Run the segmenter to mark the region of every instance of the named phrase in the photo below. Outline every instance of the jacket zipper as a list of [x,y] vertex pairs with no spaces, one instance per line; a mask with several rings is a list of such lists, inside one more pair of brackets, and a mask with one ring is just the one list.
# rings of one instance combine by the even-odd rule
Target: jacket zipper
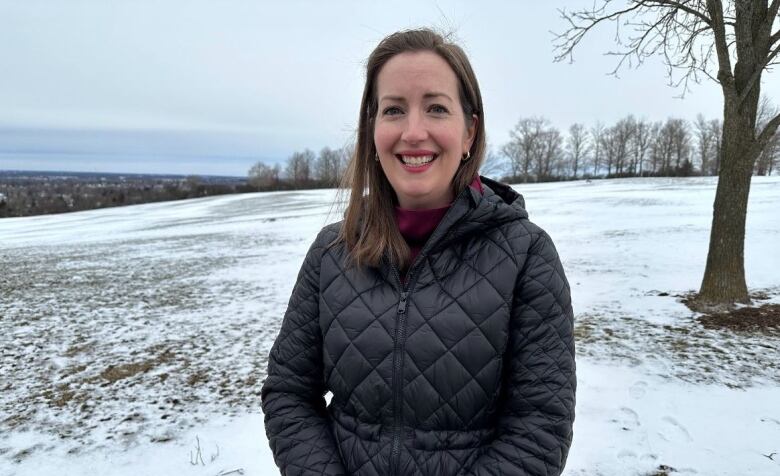
[[390,462],[391,474],[396,475],[400,472],[400,443],[403,426],[401,417],[403,402],[403,355],[401,342],[404,338],[406,331],[406,321],[408,301],[416,283],[417,272],[420,266],[422,254],[422,250],[409,269],[407,283],[402,284],[398,270],[395,265],[391,263],[391,267],[401,291],[397,308],[398,321],[396,327],[396,337],[394,347],[394,363],[395,385],[393,389],[394,397],[394,425],[391,458]]
[[[401,350],[401,340],[405,337],[406,315],[408,301],[416,283],[416,274],[423,257],[430,245],[430,241],[423,248],[410,266],[406,284],[402,284],[397,267],[391,261],[390,265],[400,289],[400,295],[397,307],[397,314],[396,337],[394,345],[394,355],[393,370],[395,379],[393,391],[393,403],[394,423],[390,467],[392,475],[398,475],[400,470],[400,444],[402,429],[401,417],[403,390],[402,374],[403,366],[403,356]],[[439,241],[445,240],[451,234],[449,229]],[[442,219],[442,223],[452,209],[451,207]],[[452,228],[460,220],[458,219],[449,227]]]

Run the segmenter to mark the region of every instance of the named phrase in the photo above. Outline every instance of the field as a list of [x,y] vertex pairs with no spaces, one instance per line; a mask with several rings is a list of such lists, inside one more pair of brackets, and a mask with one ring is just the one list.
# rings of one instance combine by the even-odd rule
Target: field
[[[304,254],[320,227],[339,218],[331,190],[233,195],[0,221],[0,475],[277,475],[264,434],[259,397],[268,354]],[[705,260],[715,185],[715,178],[630,179],[515,186],[524,195],[531,218],[554,238],[571,286],[576,319],[579,388],[575,437],[565,475],[768,475],[780,473],[780,328],[741,332],[703,325],[680,300],[699,286]],[[780,303],[780,177],[754,178],[749,207],[745,256],[748,283],[759,304]]]

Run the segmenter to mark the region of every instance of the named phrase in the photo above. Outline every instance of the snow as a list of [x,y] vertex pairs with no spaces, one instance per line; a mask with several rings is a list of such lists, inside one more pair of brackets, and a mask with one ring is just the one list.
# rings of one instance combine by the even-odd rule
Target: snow
[[[259,395],[268,353],[305,252],[321,226],[338,219],[333,190],[236,195],[0,221],[0,475],[215,475],[239,469],[246,475],[277,475],[263,429]],[[570,281],[576,317],[579,386],[575,437],[565,475],[648,475],[665,465],[682,475],[780,475],[780,338],[704,329],[677,297],[699,287],[705,261],[716,181],[712,178],[684,179],[627,179],[514,186],[524,195],[531,218],[553,236]],[[747,225],[745,260],[750,290],[764,290],[780,303],[780,262],[779,177],[753,178]],[[190,464],[199,440],[204,463]]]

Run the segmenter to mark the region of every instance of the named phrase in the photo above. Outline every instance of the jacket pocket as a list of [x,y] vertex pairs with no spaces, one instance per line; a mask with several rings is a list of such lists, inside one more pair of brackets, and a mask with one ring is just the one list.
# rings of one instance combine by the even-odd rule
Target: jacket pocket
[[332,407],[329,410],[331,417],[335,424],[339,426],[343,429],[355,435],[362,440],[375,441],[379,441],[382,426],[377,423],[369,423],[363,422],[352,416]]

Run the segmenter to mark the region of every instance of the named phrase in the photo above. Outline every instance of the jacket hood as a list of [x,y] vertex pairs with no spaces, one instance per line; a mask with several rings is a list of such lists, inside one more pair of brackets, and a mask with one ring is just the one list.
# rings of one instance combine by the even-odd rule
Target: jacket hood
[[525,208],[525,202],[523,196],[508,185],[488,178],[480,175],[480,179],[483,184],[488,186],[488,188],[506,204],[511,206],[521,212],[525,218],[529,217]]
[[482,194],[477,190],[468,186],[456,199],[450,209],[429,239],[429,243],[423,250],[427,248],[438,248],[463,237],[469,235],[482,233],[503,223],[527,218],[528,214],[524,207],[524,198],[508,185],[480,176],[484,190]]

